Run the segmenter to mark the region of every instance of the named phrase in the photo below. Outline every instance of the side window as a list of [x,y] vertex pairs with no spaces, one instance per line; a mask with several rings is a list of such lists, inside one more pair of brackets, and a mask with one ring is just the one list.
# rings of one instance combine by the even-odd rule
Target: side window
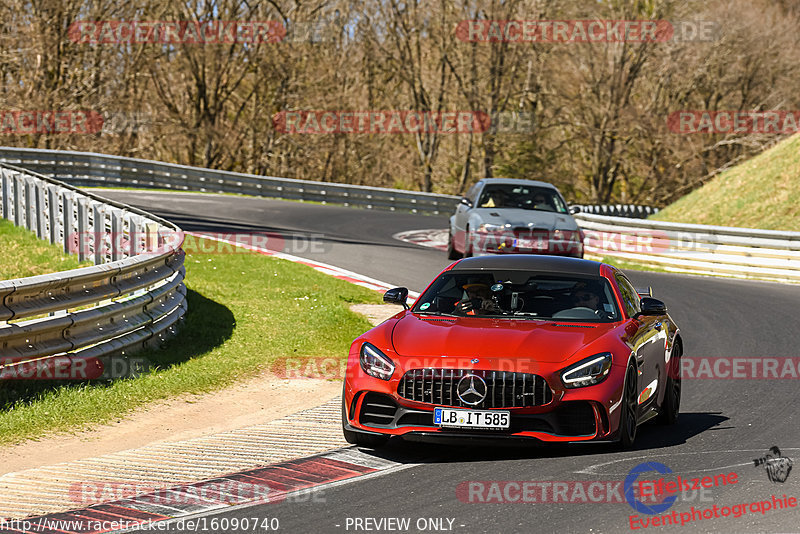
[[640,300],[638,294],[626,277],[620,274],[616,274],[615,276],[620,292],[624,306],[629,317],[633,316],[641,310],[640,305]]

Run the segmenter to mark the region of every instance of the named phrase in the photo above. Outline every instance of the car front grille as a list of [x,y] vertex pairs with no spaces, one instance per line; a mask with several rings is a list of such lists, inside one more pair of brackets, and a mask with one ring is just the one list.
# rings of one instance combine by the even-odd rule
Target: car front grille
[[[534,374],[483,370],[425,368],[411,370],[405,373],[398,386],[398,396],[413,401],[446,406],[456,406],[474,408],[510,408],[538,406],[548,404],[552,399],[552,392],[543,377]],[[478,404],[468,405],[459,398],[457,390],[459,381],[465,376],[470,374],[480,377],[486,383],[486,398]]]

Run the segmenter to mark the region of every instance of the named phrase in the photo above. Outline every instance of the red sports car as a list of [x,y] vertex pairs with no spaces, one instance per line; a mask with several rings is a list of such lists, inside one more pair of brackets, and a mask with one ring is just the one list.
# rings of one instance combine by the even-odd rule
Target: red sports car
[[406,304],[408,292],[404,287],[388,290],[383,300],[404,305],[404,310],[356,339],[351,346],[344,385],[342,414],[344,435],[349,443],[378,448],[394,435],[410,439],[528,438],[551,442],[616,441],[624,447],[632,446],[639,425],[653,418],[667,425],[677,420],[681,395],[680,364],[682,345],[679,329],[668,314],[664,303],[649,296],[649,291],[637,291],[622,271],[610,265],[579,259],[552,256],[512,255],[473,258],[457,261],[440,273],[410,309]]

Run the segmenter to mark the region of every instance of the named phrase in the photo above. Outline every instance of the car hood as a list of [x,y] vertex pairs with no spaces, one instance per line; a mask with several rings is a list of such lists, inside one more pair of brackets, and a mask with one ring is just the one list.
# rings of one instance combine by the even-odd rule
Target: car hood
[[534,228],[545,228],[551,230],[557,229],[566,230],[578,230],[577,222],[569,215],[545,211],[505,208],[501,209],[495,208],[480,208],[475,211],[483,222],[493,224],[509,224],[514,227],[527,226],[531,225]]
[[435,316],[420,316],[409,313],[395,324],[391,337],[394,350],[400,356],[426,359],[446,357],[459,358],[528,358],[544,363],[558,363],[566,360],[584,346],[594,341],[614,328],[613,324],[608,323],[593,324],[565,321],[540,321],[513,319],[498,319],[474,317],[459,318]]

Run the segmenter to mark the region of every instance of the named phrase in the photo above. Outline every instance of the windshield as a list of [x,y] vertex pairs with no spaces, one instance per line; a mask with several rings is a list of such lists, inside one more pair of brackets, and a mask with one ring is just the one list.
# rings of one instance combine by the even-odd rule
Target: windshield
[[549,188],[509,184],[490,184],[484,188],[478,203],[478,207],[485,208],[512,208],[568,213],[567,207],[556,191]]
[[417,301],[412,311],[423,314],[540,319],[554,319],[596,322],[614,322],[621,318],[609,282],[601,277],[584,277],[551,273],[535,273],[519,271],[503,271],[451,272],[441,274]]

